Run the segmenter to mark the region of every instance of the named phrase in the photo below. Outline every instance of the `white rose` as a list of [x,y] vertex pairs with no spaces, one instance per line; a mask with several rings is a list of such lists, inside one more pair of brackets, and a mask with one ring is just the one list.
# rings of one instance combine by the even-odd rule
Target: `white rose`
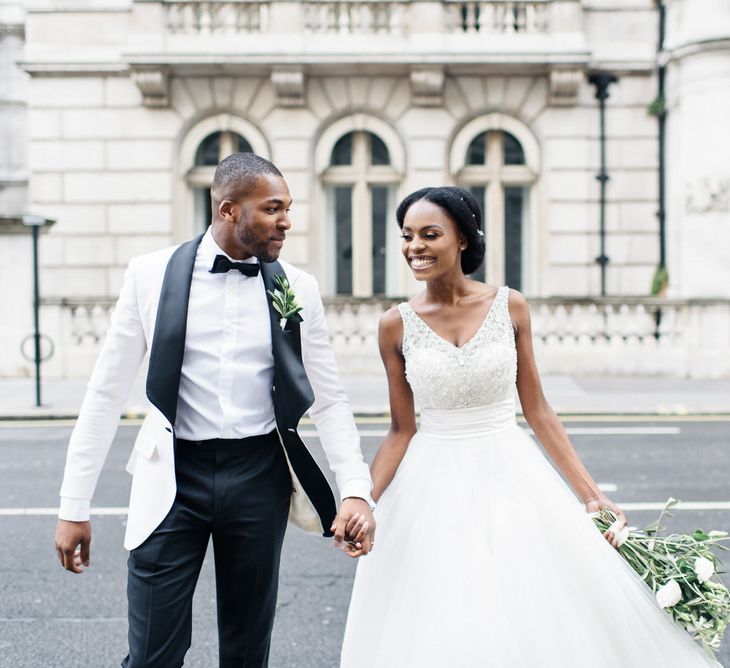
[[656,600],[661,608],[667,608],[671,607],[680,601],[682,597],[682,592],[678,583],[674,580],[670,580],[656,592]]
[[704,557],[698,557],[694,563],[694,570],[699,581],[703,583],[711,578],[715,571],[713,562]]

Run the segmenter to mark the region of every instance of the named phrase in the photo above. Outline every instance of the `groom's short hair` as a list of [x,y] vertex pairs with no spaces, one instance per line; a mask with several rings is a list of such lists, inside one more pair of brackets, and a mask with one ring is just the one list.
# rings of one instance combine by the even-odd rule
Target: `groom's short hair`
[[217,166],[211,187],[211,194],[215,200],[220,201],[227,199],[237,201],[244,197],[254,186],[257,177],[268,175],[282,177],[280,170],[271,162],[253,153],[247,152],[233,153],[221,161]]

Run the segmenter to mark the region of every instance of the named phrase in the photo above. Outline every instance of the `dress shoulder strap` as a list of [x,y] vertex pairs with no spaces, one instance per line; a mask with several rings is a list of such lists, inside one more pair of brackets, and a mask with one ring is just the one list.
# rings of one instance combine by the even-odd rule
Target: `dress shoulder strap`
[[510,288],[506,285],[499,288],[495,300],[493,307],[495,324],[496,324],[495,331],[500,331],[510,340],[514,341],[514,331],[511,318],[509,311],[509,294]]
[[417,340],[422,322],[411,306],[408,302],[402,302],[397,305],[403,324],[403,338],[402,347],[404,355],[409,351],[412,344]]

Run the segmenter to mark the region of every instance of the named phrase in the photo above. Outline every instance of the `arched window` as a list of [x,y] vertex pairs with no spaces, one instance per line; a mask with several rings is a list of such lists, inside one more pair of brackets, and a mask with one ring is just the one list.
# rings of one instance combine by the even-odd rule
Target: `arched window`
[[470,189],[479,202],[483,212],[487,246],[486,264],[473,276],[483,281],[487,277],[492,283],[505,284],[519,290],[525,289],[528,268],[528,240],[530,188],[536,177],[534,170],[527,164],[524,148],[515,136],[505,129],[488,129],[472,137],[462,158],[463,162],[456,176],[459,184]]
[[394,222],[395,190],[400,177],[392,165],[388,148],[381,138],[369,130],[350,131],[339,137],[332,148],[327,168],[322,172],[322,183],[326,196],[330,232],[328,254],[332,261],[330,285],[334,294],[364,296],[394,294],[400,292],[398,256],[399,250],[397,227]]
[[212,214],[210,196],[210,187],[212,183],[216,167],[221,160],[230,155],[237,152],[252,152],[252,147],[246,139],[234,132],[228,131],[216,131],[206,136],[199,144],[195,152],[194,166],[190,169],[187,175],[187,181],[194,194],[194,211],[195,227],[198,232],[203,231],[210,225]]

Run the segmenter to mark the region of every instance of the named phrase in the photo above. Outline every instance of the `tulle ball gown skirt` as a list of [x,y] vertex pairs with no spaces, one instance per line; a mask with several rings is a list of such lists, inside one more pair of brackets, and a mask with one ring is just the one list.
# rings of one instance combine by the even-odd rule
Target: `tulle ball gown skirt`
[[491,406],[445,411],[427,410],[392,483],[381,498],[375,513],[378,525],[375,551],[359,561],[342,651],[341,668],[689,668],[717,665],[657,605],[652,593],[596,529],[585,510],[546,459],[538,445],[515,423],[513,401],[507,400]]

